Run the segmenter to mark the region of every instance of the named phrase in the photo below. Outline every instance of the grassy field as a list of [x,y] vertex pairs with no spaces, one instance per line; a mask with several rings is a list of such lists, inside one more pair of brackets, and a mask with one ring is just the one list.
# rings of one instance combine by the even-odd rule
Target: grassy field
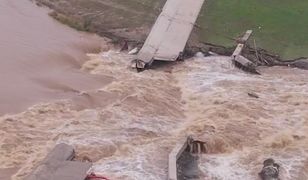
[[[279,55],[285,59],[290,59],[300,57],[308,57],[308,25],[308,0],[207,0],[198,21],[200,28],[198,32],[200,41],[229,47],[234,45],[234,39],[244,32],[248,29],[254,30],[254,35],[253,37],[256,41],[257,46]],[[166,0],[60,0],[56,1],[52,0],[36,0],[47,5],[53,9],[59,14],[55,18],[78,29],[94,32],[104,35],[104,33],[116,33],[119,28],[128,29],[127,32],[136,28],[143,27],[149,29],[155,20]],[[137,36],[143,33],[135,33],[136,39],[143,39],[147,36],[145,31],[143,36]],[[124,36],[131,36],[131,33],[124,33]]]
[[253,29],[257,45],[268,50],[278,54],[287,59],[299,57],[303,56],[308,57],[308,0],[223,0],[207,0],[202,13],[199,19],[199,24],[203,28],[200,34],[201,40],[208,42],[221,45],[230,46],[234,42],[232,39],[248,29]]

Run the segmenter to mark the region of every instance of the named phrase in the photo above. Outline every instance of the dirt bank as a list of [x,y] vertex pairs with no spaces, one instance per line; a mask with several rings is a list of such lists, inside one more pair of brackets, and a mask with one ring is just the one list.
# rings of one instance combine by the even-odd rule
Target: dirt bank
[[[88,1],[78,0],[61,0],[57,1],[43,0],[36,0],[37,4],[41,6],[47,6],[55,11],[49,15],[61,22],[79,30],[93,32],[105,37],[112,39],[116,42],[127,41],[141,45],[146,38],[155,20],[160,12],[166,0],[151,1],[153,0],[132,0],[128,1],[116,0],[92,0]],[[208,39],[206,33],[213,35],[211,28],[208,24],[215,23],[219,17],[215,17],[215,13],[209,14],[210,18],[206,16],[206,7],[199,17],[200,25],[197,25],[188,43],[186,54],[190,56],[200,51],[207,53],[210,51],[223,55],[230,55],[234,49],[236,44],[235,43],[229,43],[230,39],[235,42],[236,37],[248,29],[243,29],[242,32],[237,32],[235,36],[229,38],[226,47],[212,43],[208,43]],[[258,58],[256,55],[253,41],[249,43],[253,46],[246,51],[246,55],[250,57],[256,64],[269,66],[278,65],[282,65],[286,66],[292,62],[283,62],[287,60],[291,61],[294,59],[287,59],[279,56],[277,52],[267,51],[261,48],[258,48]],[[225,34],[215,35],[209,39],[224,39],[226,34],[230,34],[229,29]],[[262,44],[268,44],[273,42],[271,41],[267,43],[263,36]],[[231,12],[234,16],[238,10],[235,10]],[[260,34],[259,29],[254,32],[258,35]],[[246,28],[251,28],[251,24],[248,23]],[[296,57],[296,60],[305,58]],[[251,2],[247,2],[247,6],[249,6]],[[210,23],[204,21],[215,21]],[[212,0],[210,4],[215,3]],[[244,27],[245,23],[240,25]],[[208,2],[204,4],[207,6]],[[293,51],[299,51],[297,49]]]
[[147,33],[158,15],[165,0],[153,1],[148,0],[142,1],[138,0],[128,1],[114,0],[116,1],[106,0],[92,0],[88,1],[78,0],[61,0],[57,1],[43,0],[37,0],[37,4],[46,6],[54,10],[51,16],[60,21],[70,26],[79,30],[88,31],[93,32],[105,37],[108,37],[115,40],[125,39],[129,39],[133,41],[144,41]]

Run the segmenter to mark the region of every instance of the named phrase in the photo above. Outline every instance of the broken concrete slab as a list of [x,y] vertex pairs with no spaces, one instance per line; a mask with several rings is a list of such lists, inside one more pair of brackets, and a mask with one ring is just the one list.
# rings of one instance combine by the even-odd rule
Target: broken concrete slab
[[73,147],[66,144],[58,144],[47,156],[42,162],[25,180],[81,180],[85,180],[87,173],[91,167],[93,165],[90,163],[85,163],[81,162],[71,161],[74,157],[75,156],[75,152]]
[[244,47],[244,44],[238,44],[235,50],[232,55],[232,57],[235,61],[236,57],[240,55]]
[[246,43],[249,39],[253,32],[252,30],[247,30],[243,36],[241,37],[243,38],[238,39],[237,43],[238,42],[240,44],[246,44]]
[[177,175],[177,180],[196,180],[200,179],[200,171],[198,165],[199,157],[191,154],[190,152],[186,151],[185,150],[177,161],[178,166]]
[[62,161],[68,161],[73,159],[75,155],[75,152],[73,147],[69,145],[62,143],[57,145],[56,146],[50,153],[49,153],[45,159],[45,161],[55,161],[53,160]]
[[188,147],[187,140],[185,140],[185,141],[177,143],[175,147],[173,149],[169,155],[169,166],[168,174],[169,180],[177,180],[178,172],[177,164],[177,160],[179,159],[182,154],[187,148]]
[[247,30],[243,37],[238,40],[238,44],[231,57],[232,60],[234,65],[239,68],[245,71],[256,74],[260,74],[256,69],[256,65],[250,61],[250,60],[246,58],[241,55],[243,50],[245,47],[246,43],[252,34],[253,31],[251,30]]
[[251,30],[247,30],[243,37],[238,40],[238,44],[233,54],[232,53],[232,57],[234,60],[237,56],[241,55],[242,52],[244,48],[246,43],[249,39],[252,34],[253,31]]
[[243,56],[239,55],[237,56],[236,56],[234,60],[242,65],[246,67],[253,66],[254,66],[254,63],[253,63],[249,60]]
[[176,145],[173,149],[169,155],[169,157],[168,176],[169,180],[190,180],[199,179],[200,175],[200,171],[198,165],[198,163],[199,155],[206,152],[201,150],[205,143],[205,142],[197,140],[195,140],[192,136],[188,136],[186,140],[178,143]]
[[64,162],[58,161],[54,161],[54,160],[51,162],[49,161],[42,164],[28,177],[24,180],[85,180],[87,176],[87,174],[92,165],[91,163],[86,163],[71,161],[62,161]]
[[236,67],[247,72],[260,75],[261,74],[257,71],[256,66],[256,65],[246,58],[240,55],[239,55],[234,58],[236,59],[233,59],[233,62]]
[[169,61],[175,61],[180,57],[183,52],[192,30],[202,7],[204,0],[168,0],[165,5],[160,15],[155,23],[142,48],[139,52],[136,59],[132,62],[132,66],[138,68],[143,69],[146,65],[150,65],[154,60]]

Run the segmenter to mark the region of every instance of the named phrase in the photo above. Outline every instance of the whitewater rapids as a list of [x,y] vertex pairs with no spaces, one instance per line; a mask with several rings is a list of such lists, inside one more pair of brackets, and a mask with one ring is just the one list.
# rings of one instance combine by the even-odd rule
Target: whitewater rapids
[[[283,67],[260,68],[261,75],[253,75],[242,72],[233,67],[228,57],[219,56],[203,57],[195,57],[182,62],[161,66],[157,65],[153,70],[148,70],[141,73],[136,73],[128,68],[130,62],[134,57],[124,52],[117,52],[112,50],[98,54],[89,54],[90,59],[80,68],[86,72],[115,78],[111,83],[84,93],[79,96],[85,96],[92,105],[85,108],[76,108],[75,101],[69,100],[63,100],[51,103],[38,104],[19,114],[13,115],[5,115],[0,118],[0,141],[1,147],[0,168],[20,167],[13,179],[21,179],[35,167],[55,144],[63,142],[76,146],[77,158],[81,160],[89,159],[94,162],[93,171],[113,179],[138,180],[145,179],[150,180],[167,179],[168,154],[175,144],[187,135],[192,134],[207,141],[210,148],[210,153],[201,157],[199,166],[204,179],[232,180],[243,179],[258,179],[258,173],[261,169],[263,160],[272,157],[283,167],[282,172],[285,179],[293,179],[303,180],[308,178],[308,141],[307,137],[308,123],[308,87],[307,83],[308,71]],[[247,93],[256,93],[260,98],[250,97]]]

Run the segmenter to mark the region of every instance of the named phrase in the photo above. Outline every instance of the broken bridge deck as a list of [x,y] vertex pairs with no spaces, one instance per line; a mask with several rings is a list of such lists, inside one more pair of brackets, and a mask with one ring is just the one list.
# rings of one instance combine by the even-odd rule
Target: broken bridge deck
[[167,1],[161,13],[157,19],[154,25],[143,46],[137,55],[137,59],[133,61],[133,66],[139,68],[143,69],[146,65],[150,65],[154,60],[169,61],[173,61],[177,60],[183,51],[189,38],[204,2],[204,0],[167,0]]

